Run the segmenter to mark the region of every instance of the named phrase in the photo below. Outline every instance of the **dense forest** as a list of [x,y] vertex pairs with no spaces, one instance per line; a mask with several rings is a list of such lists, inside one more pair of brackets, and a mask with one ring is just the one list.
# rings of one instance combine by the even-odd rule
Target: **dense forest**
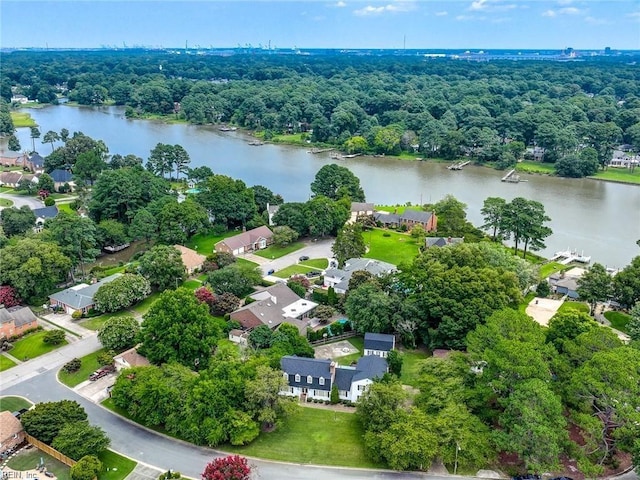
[[349,153],[398,154],[407,151],[421,156],[454,159],[466,154],[478,163],[493,162],[504,169],[526,154],[527,147],[538,147],[544,162],[555,163],[559,173],[568,176],[589,175],[606,166],[615,147],[623,143],[640,151],[640,73],[637,66],[619,61],[554,62],[498,61],[485,63],[397,56],[301,56],[235,55],[231,57],[169,54],[162,52],[13,52],[4,56],[0,88],[1,97],[9,101],[13,91],[45,103],[53,101],[53,93],[64,94],[72,101],[87,105],[113,104],[124,105],[128,116],[169,115],[197,124],[228,123],[264,133],[266,140],[280,134],[303,134],[303,138],[340,147]]

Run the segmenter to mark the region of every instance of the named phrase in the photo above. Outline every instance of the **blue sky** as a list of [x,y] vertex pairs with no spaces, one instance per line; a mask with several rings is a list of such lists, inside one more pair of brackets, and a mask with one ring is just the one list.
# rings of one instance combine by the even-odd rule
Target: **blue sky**
[[414,1],[394,0],[270,1],[218,1],[214,0],[184,1],[133,0],[124,2],[106,0],[64,1],[1,0],[0,5],[0,46],[5,47],[75,47],[126,46],[183,47],[187,40],[190,47],[235,47],[239,44],[268,45],[284,48],[401,48],[406,37],[406,47],[422,49],[489,49],[502,48],[525,49],[602,49],[606,46],[616,49],[640,49],[640,0],[482,0]]

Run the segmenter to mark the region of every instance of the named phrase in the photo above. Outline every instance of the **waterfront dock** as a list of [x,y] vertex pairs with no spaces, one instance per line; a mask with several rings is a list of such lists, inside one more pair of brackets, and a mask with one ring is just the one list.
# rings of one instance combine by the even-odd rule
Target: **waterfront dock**
[[463,162],[458,162],[454,164],[447,167],[448,170],[459,171],[457,170],[462,170],[463,168],[464,167],[470,163],[472,162],[468,161],[465,161]]
[[514,183],[518,183],[525,180],[521,180],[520,176],[517,174],[515,169],[511,169],[506,175],[502,177],[501,181],[504,182]]
[[584,263],[586,264],[591,262],[591,256],[585,256],[583,251],[580,255],[576,250],[567,249],[566,251],[562,251],[556,252],[550,260],[555,261],[563,265],[566,265],[573,262]]

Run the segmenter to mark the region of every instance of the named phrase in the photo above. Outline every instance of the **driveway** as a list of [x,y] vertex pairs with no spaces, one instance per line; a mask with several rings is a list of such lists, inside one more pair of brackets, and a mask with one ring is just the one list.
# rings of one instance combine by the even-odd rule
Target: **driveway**
[[38,198],[29,196],[13,194],[9,193],[0,193],[0,198],[4,198],[12,201],[14,207],[20,208],[20,207],[25,205],[32,209],[40,208],[44,207],[44,203]]
[[300,256],[307,256],[311,259],[324,258],[328,259],[333,258],[333,253],[331,249],[335,239],[331,238],[314,241],[305,242],[305,246],[302,248],[284,256],[267,262],[260,265],[260,268],[265,276],[269,270],[279,271],[291,265],[297,264]]
[[530,316],[542,326],[547,326],[550,320],[557,312],[560,307],[564,302],[564,298],[560,300],[555,300],[547,298],[542,298],[534,297],[526,308],[526,314]]

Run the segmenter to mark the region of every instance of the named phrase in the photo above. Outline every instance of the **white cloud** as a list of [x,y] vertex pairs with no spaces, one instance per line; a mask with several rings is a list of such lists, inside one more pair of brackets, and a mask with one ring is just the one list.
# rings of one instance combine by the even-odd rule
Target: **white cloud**
[[487,7],[488,1],[489,0],[477,0],[473,1],[469,8],[471,10],[481,10]]
[[379,6],[368,5],[365,7],[354,11],[353,13],[358,16],[369,16],[380,15],[386,13],[392,13],[407,12],[413,10],[416,6],[411,2],[397,2]]
[[348,5],[343,1],[338,1],[337,3],[332,6],[334,6],[340,8],[346,7]]
[[468,10],[475,11],[501,11],[514,9],[518,7],[515,3],[505,3],[501,0],[474,0],[468,8]]
[[448,14],[448,12],[446,11],[440,11],[435,13],[435,16],[447,16]]
[[461,21],[467,21],[476,19],[478,18],[470,15],[459,15],[455,17],[456,20]]
[[549,17],[556,17],[557,15],[557,13],[553,10],[548,10],[544,12],[543,11],[542,16]]
[[573,7],[566,7],[558,10],[558,13],[561,14],[572,15],[576,15],[581,13],[581,10],[577,8]]

